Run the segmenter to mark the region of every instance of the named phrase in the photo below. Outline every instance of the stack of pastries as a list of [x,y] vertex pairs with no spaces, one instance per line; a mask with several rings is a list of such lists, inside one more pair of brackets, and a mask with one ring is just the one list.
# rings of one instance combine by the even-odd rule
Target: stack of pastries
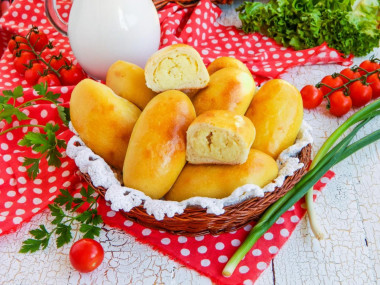
[[280,78],[266,82],[256,93],[256,84],[247,67],[235,58],[223,57],[216,59],[206,68],[198,52],[189,45],[177,44],[162,49],[152,55],[143,69],[131,63],[118,60],[109,68],[105,84],[89,79],[82,80],[73,90],[70,102],[70,112],[72,125],[85,144],[114,168],[123,171],[123,185],[141,191],[152,198],[180,201],[197,196],[216,198],[228,197],[237,187],[247,184],[254,184],[263,187],[278,176],[278,167],[275,160],[280,153],[294,143],[303,119],[303,111],[301,95],[295,87]]

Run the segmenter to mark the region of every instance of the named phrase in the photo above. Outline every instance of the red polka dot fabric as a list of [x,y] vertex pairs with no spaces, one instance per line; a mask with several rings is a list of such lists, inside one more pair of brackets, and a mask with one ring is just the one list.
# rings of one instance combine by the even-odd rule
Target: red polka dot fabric
[[[167,5],[159,14],[162,28],[162,47],[177,42],[187,43],[198,49],[206,64],[220,56],[234,56],[245,62],[252,72],[258,82],[277,76],[292,65],[337,62],[344,64],[349,63],[351,59],[344,59],[335,51],[324,45],[313,49],[296,52],[279,46],[269,39],[258,34],[245,35],[234,27],[222,27],[215,21],[220,14],[220,10],[208,0],[199,1],[199,6],[192,9],[186,9],[174,4]],[[175,260],[209,277],[218,284],[253,284],[288,239],[305,212],[302,202],[297,203],[279,219],[276,223],[258,242],[241,263],[232,277],[226,278],[221,275],[221,271],[228,259],[246,237],[252,224],[234,232],[217,236],[188,237],[171,235],[164,232],[146,228],[123,218],[120,214],[112,211],[103,199],[98,206],[105,223],[122,229],[139,240],[166,254]],[[46,162],[42,162],[40,166],[41,172],[35,180],[30,180],[22,163],[25,157],[36,157],[38,153],[17,144],[28,131],[39,132],[40,128],[24,127],[12,130],[0,137],[0,234],[5,234],[16,230],[22,223],[27,222],[36,214],[45,209],[59,193],[59,189],[64,188],[74,192],[85,185],[74,162],[63,153],[62,166],[58,168],[48,166]],[[36,25],[54,41],[55,51],[61,52],[75,61],[67,39],[54,30],[47,21],[43,11],[43,0],[16,0],[5,15],[0,20],[0,44],[4,52],[0,60],[0,90],[11,89],[19,85],[24,86],[25,94],[14,102],[18,106],[39,96],[29,87],[24,79],[14,69],[12,56],[6,46],[11,35],[17,33],[25,34],[32,25]],[[59,138],[67,141],[74,135],[61,123],[55,106],[42,101],[22,109],[31,119],[22,123],[41,124],[52,123],[60,125]],[[64,107],[68,104],[73,86],[51,87],[50,91],[62,93],[61,100]],[[58,5],[62,15],[67,18],[70,7],[70,1],[60,1]],[[334,174],[330,172],[315,186],[315,190],[321,190]],[[18,126],[20,122],[10,124],[0,121],[0,132]]]

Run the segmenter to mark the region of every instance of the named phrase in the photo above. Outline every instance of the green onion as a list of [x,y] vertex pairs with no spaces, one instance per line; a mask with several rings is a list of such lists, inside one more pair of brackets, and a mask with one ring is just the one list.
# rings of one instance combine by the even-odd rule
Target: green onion
[[[329,150],[332,146],[343,133],[350,127],[358,122],[367,118],[374,117],[380,114],[380,99],[363,108],[354,114],[338,128],[334,131],[332,135],[327,139],[318,152],[314,158],[311,164],[309,169],[313,169],[314,167],[320,160]],[[310,226],[310,227],[314,234],[317,239],[323,239],[324,235],[320,228],[317,217],[314,210],[313,201],[313,189],[310,189],[305,197]]]
[[[380,114],[380,100],[377,100],[359,111],[352,116],[329,137],[321,148],[313,162],[313,164],[308,173],[285,195],[269,207],[257,223],[252,229],[243,243],[237,250],[227,263],[222,272],[224,276],[231,276],[235,269],[246,254],[253,246],[256,242],[278,219],[285,212],[293,205],[304,196],[315,183],[333,166],[367,145],[379,139],[380,139],[380,129],[350,145],[351,141],[360,129],[372,119]],[[330,150],[330,149],[340,136],[351,126],[356,123],[359,123],[351,132]]]

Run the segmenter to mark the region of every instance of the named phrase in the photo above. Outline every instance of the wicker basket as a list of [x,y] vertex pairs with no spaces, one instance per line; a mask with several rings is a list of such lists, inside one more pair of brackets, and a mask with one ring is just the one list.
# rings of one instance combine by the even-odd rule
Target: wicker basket
[[[184,7],[191,7],[196,5],[199,1],[200,0],[175,0],[171,1],[161,0],[153,0],[154,5],[156,6],[157,10],[159,10],[169,3],[172,2],[176,3]],[[211,2],[218,4],[230,4],[234,1],[232,0],[214,0]]]
[[[188,206],[182,214],[178,214],[173,217],[165,217],[163,220],[157,221],[154,216],[148,214],[142,205],[138,206],[128,212],[120,211],[125,217],[142,225],[150,228],[167,231],[173,234],[189,236],[195,236],[209,234],[215,235],[236,230],[244,226],[250,222],[257,220],[267,208],[281,197],[295,185],[307,171],[311,158],[311,145],[309,144],[302,149],[298,155],[299,160],[305,165],[291,176],[288,176],[281,187],[277,187],[273,192],[267,192],[264,197],[260,198],[259,197],[246,200],[237,204],[224,207],[225,213],[220,215],[208,214],[204,208],[193,206]],[[106,189],[99,187],[93,187],[104,197]],[[86,174],[82,174],[85,180],[92,185],[90,177]]]

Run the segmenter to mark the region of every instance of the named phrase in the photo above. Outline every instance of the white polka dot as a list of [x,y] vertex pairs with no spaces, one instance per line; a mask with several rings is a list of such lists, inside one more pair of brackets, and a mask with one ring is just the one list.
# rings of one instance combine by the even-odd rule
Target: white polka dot
[[23,173],[26,172],[26,167],[22,166],[19,166],[18,169],[18,171]]
[[309,50],[307,53],[310,55],[315,53],[315,50]]
[[191,253],[190,252],[188,249],[184,248],[182,250],[181,248],[181,253],[183,256],[187,256]]
[[[0,216],[0,222],[4,221],[5,220],[7,219],[3,216]],[[0,18],[0,22],[2,19],[4,18]]]
[[23,215],[25,212],[25,210],[21,209],[17,209],[15,213],[17,214],[15,215]]
[[34,198],[33,200],[33,204],[38,205],[42,203],[42,200],[39,198]]
[[17,179],[20,184],[26,184],[27,181],[26,180],[24,177],[20,177]]
[[248,224],[250,225],[246,225],[244,228],[244,230],[248,232],[249,231],[252,229],[252,225]]
[[124,223],[125,226],[129,227],[133,226],[134,223],[132,221],[128,220],[127,219]]
[[37,194],[42,194],[42,189],[37,188],[33,188],[33,192]]
[[202,241],[204,238],[204,236],[198,236],[194,238],[196,239],[194,240],[198,241]]
[[42,184],[42,180],[40,179],[36,179],[32,182],[37,185],[38,185]]
[[296,223],[299,221],[299,217],[294,215],[295,216],[293,216],[290,218],[291,222]]
[[48,168],[48,172],[54,172],[56,169],[56,167],[54,166],[49,166]]
[[201,261],[201,265],[204,267],[208,267],[211,263],[209,259],[204,259],[202,260]]
[[202,254],[203,254],[207,252],[207,247],[205,246],[201,246],[198,248],[198,252]]
[[58,179],[54,176],[53,176],[49,178],[48,181],[50,183],[52,183],[56,181]]
[[220,242],[218,242],[217,244],[216,242],[215,248],[218,250],[223,250],[225,246],[224,243]]
[[235,239],[231,241],[231,245],[235,247],[237,247],[241,244],[240,240],[236,239]]
[[54,186],[49,189],[49,193],[53,193],[57,191],[57,188],[58,187]]
[[32,209],[33,214],[34,213],[37,213],[40,209],[41,208],[36,208]]
[[0,178],[0,185],[3,185],[4,183],[4,179]]
[[222,255],[218,257],[218,261],[221,263],[226,263],[228,261],[228,257],[224,255]]
[[252,251],[252,255],[255,256],[260,256],[262,253],[260,249],[255,249]]
[[10,161],[11,160],[11,156],[7,154],[3,156],[3,160],[6,162]]
[[161,241],[161,243],[165,245],[169,245],[171,242],[172,241],[168,238],[163,238]]
[[46,118],[48,114],[47,110],[42,110],[40,114],[40,115],[42,118]]
[[320,180],[321,183],[326,184],[330,181],[330,179],[326,177],[322,177]]
[[18,188],[18,192],[19,194],[23,194],[27,189],[26,187],[21,187],[23,188]]
[[11,178],[9,182],[10,187],[11,186],[13,186],[17,185],[17,182],[15,178]]
[[70,175],[70,171],[65,171],[62,173],[62,177],[66,177]]
[[286,53],[283,55],[287,58],[290,58],[291,56],[291,54],[290,53]]
[[264,239],[267,240],[272,240],[273,238],[273,234],[269,232],[268,232],[264,234]]
[[261,270],[265,270],[265,269],[267,266],[268,265],[264,262],[260,262],[258,263],[257,264],[257,269]]
[[276,224],[283,224],[284,222],[284,218],[280,217],[276,222]]
[[16,192],[14,191],[8,191],[7,194],[8,197],[12,197],[16,196]]
[[178,242],[181,243],[186,243],[187,242],[187,238],[183,236],[179,236],[178,238]]
[[17,203],[21,203],[21,204],[26,202],[26,198],[27,197],[23,196],[22,197],[18,199]]
[[244,280],[243,285],[253,285],[254,284],[252,280],[246,279],[248,280]]
[[147,236],[151,234],[152,231],[149,229],[145,229],[142,231],[142,235],[145,236]]
[[106,217],[113,217],[117,214],[116,213],[115,211],[108,211],[106,215],[108,216]]
[[289,232],[287,229],[281,229],[280,234],[282,235],[280,236],[287,237],[288,237],[290,233]]
[[239,268],[239,272],[242,274],[247,274],[245,273],[249,272],[249,267],[247,266],[242,266]]
[[7,202],[5,202],[4,205],[5,208],[10,208],[13,204],[13,202],[9,201]]
[[8,144],[4,143],[3,142],[0,146],[2,150],[8,150],[9,146],[8,148]]
[[272,247],[269,247],[268,251],[270,252],[268,253],[275,254],[279,251],[277,250],[279,250],[278,247],[274,246],[270,246]]
[[71,182],[69,181],[67,181],[63,183],[63,187],[67,187],[66,188],[70,186],[71,184]]
[[13,223],[16,224],[20,224],[22,222],[22,218],[20,217],[17,217],[13,218]]
[[7,139],[10,141],[12,141],[14,138],[13,134],[10,132],[6,134]]

